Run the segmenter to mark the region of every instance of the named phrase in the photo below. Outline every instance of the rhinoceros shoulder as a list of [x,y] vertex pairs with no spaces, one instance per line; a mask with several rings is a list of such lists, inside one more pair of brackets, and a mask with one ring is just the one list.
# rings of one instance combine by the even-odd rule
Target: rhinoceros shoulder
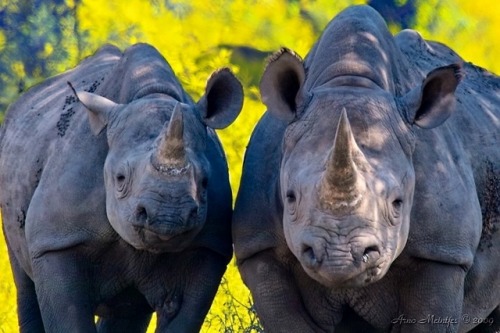
[[281,225],[282,213],[282,205],[279,192],[279,172],[281,160],[281,150],[283,137],[287,124],[271,115],[267,112],[259,121],[248,144],[245,156],[243,172],[236,202],[233,220],[233,236],[237,260],[242,260],[268,248],[276,247],[284,239]]

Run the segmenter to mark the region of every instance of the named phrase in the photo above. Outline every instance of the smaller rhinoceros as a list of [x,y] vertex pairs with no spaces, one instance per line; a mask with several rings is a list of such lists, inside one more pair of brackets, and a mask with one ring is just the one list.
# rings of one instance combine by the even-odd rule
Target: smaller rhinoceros
[[[145,332],[153,312],[157,314],[157,332],[196,332],[200,329],[232,254],[230,225],[232,199],[224,153],[213,129],[226,127],[236,118],[242,108],[243,94],[241,84],[227,68],[216,71],[208,80],[205,93],[195,104],[181,86],[169,65],[156,49],[146,44],[137,44],[122,52],[111,46],[104,47],[72,70],[47,80],[29,90],[9,108],[3,129],[0,150],[0,199],[4,229],[18,294],[20,332]],[[93,316],[99,316],[97,328]],[[67,82],[75,89],[74,94]]]
[[415,31],[404,31],[393,37],[379,14],[368,6],[355,6],[345,10],[331,21],[304,61],[286,48],[272,57],[263,75],[260,86],[262,98],[268,109],[255,128],[247,150],[233,220],[233,238],[239,269],[254,298],[256,310],[267,332],[465,332],[474,329],[483,332],[500,331],[500,77],[464,61],[454,52],[442,44],[426,41]]

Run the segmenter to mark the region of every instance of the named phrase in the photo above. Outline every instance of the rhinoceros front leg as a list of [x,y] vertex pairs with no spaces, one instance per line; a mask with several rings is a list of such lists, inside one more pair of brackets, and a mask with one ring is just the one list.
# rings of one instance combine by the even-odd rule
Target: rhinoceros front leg
[[9,256],[17,291],[17,296],[18,318],[20,331],[21,333],[40,332],[44,332],[43,324],[38,304],[37,296],[35,291],[35,287],[33,282],[27,274],[23,271],[14,255],[13,255],[9,249]]
[[257,313],[263,325],[266,332],[296,332],[307,333],[322,332],[323,330],[318,327],[308,313],[303,304],[302,298],[290,271],[286,270],[269,249],[246,259],[239,266],[240,272],[245,283],[250,290],[253,298]]
[[406,274],[400,288],[400,306],[399,317],[393,319],[393,332],[409,332],[413,333],[420,332],[458,332],[461,320],[464,292],[464,284],[466,272],[461,266],[423,260],[413,265],[411,271]]
[[169,332],[176,333],[192,333],[199,332],[217,291],[222,277],[226,269],[228,259],[218,254],[206,249],[200,249],[189,253],[179,258],[174,280],[170,278],[165,281],[167,288],[175,285],[175,291],[169,294],[169,296],[156,306],[157,318],[157,324],[156,333],[165,333]]
[[93,310],[94,304],[92,297],[91,279],[87,269],[91,264],[80,255],[78,255],[78,248],[73,248],[62,251],[47,252],[33,260],[33,274],[35,286],[45,331],[49,333],[65,332],[96,333],[96,328],[94,322]]

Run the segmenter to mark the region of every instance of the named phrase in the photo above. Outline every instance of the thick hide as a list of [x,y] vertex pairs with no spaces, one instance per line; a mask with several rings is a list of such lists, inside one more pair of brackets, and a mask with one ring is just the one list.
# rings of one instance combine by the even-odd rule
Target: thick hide
[[[156,311],[158,326],[156,332],[199,332],[232,253],[231,232],[232,199],[225,156],[213,129],[228,126],[240,112],[243,98],[241,84],[227,68],[217,71],[209,78],[205,94],[197,104],[183,90],[167,61],[149,44],[137,44],[122,52],[115,47],[105,46],[74,69],[47,80],[32,88],[9,107],[2,131],[0,150],[0,200],[5,234],[17,288],[20,332],[145,332],[152,314]],[[96,328],[94,314],[100,317]]]
[[246,153],[241,184],[235,205],[233,235],[236,258],[244,281],[252,293],[257,311],[267,332],[493,332],[499,330],[500,274],[500,78],[462,59],[445,45],[424,40],[416,31],[406,30],[392,37],[380,15],[368,6],[355,6],[343,11],[330,22],[303,62],[293,51],[284,49],[272,56],[261,80],[261,98],[268,108],[253,132]]

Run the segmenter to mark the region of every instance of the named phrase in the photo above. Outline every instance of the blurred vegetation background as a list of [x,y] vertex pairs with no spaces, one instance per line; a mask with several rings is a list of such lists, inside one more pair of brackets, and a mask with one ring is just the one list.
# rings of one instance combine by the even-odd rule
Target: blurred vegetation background
[[[245,98],[243,111],[235,123],[219,133],[228,157],[232,187],[235,196],[238,188],[244,151],[253,127],[265,109],[260,102],[257,86],[268,56],[282,46],[291,48],[304,57],[327,23],[335,14],[349,5],[368,3],[383,15],[393,33],[405,28],[417,29],[425,38],[446,43],[465,59],[500,74],[500,7],[492,0],[336,0],[218,0],[214,1],[194,0],[130,0],[126,1],[74,0],[0,0],[0,122],[8,105],[28,88],[46,78],[73,67],[104,43],[112,43],[123,49],[137,42],[147,42],[158,48],[172,66],[186,89],[195,100],[201,96],[207,79],[212,71],[223,66],[230,66],[244,84]],[[251,298],[232,261],[203,327],[202,332],[262,332],[252,306]],[[0,332],[18,332],[14,287],[4,239],[0,236]],[[148,331],[154,332],[154,322]]]

